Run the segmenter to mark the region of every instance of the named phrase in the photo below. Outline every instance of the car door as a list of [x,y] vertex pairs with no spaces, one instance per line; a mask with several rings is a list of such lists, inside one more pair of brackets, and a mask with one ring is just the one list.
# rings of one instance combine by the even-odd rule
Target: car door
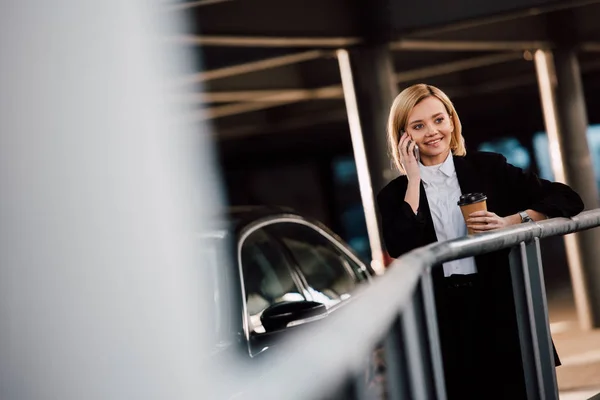
[[[330,314],[347,303],[357,295],[359,286],[367,284],[371,281],[371,272],[363,262],[349,249],[347,244],[320,226],[300,218],[289,218],[269,225],[266,229],[283,244],[294,260],[312,299],[325,304]],[[365,398],[380,398],[380,394],[383,390],[381,368],[383,368],[381,347],[377,346],[369,358],[364,360],[364,380]]]
[[289,257],[275,238],[263,227],[249,230],[241,239],[239,256],[244,304],[244,328],[248,346],[249,354],[253,357],[276,344],[286,329],[267,331],[263,325],[261,318],[263,313],[272,306],[286,302],[298,302],[307,300],[307,293]]
[[307,221],[300,219],[289,219],[266,226],[267,231],[279,240],[293,258],[308,289],[309,294],[312,300],[325,304],[329,310],[334,309],[354,295],[358,286],[369,281],[369,274],[366,266],[347,249],[345,244],[338,241],[325,230]]

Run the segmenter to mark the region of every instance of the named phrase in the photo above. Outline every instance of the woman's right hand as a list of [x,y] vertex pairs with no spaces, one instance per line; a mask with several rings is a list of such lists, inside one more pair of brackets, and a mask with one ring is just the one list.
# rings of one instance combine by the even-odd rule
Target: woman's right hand
[[415,149],[416,143],[413,141],[411,139],[407,133],[403,133],[399,142],[398,147],[401,162],[404,167],[407,177],[409,181],[414,180],[420,180],[420,171],[418,161],[415,157]]

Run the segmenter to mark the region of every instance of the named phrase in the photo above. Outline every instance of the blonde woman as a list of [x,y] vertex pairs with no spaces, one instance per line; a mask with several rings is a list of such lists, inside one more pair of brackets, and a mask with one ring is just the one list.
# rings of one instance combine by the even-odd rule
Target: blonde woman
[[[388,141],[393,160],[401,175],[382,189],[377,198],[386,250],[394,258],[406,252],[433,242],[448,240],[467,235],[467,227],[477,234],[521,223],[555,217],[572,217],[583,210],[583,204],[578,194],[565,185],[540,179],[535,174],[524,171],[508,163],[503,156],[493,153],[466,151],[461,122],[452,102],[444,92],[432,85],[418,84],[401,91],[391,106],[388,123]],[[526,395],[507,249],[485,255],[448,262],[433,270],[433,277],[448,399],[526,399]],[[479,192],[487,197],[487,210],[471,214],[466,223],[457,204],[460,195]],[[555,364],[561,364],[555,352]]]

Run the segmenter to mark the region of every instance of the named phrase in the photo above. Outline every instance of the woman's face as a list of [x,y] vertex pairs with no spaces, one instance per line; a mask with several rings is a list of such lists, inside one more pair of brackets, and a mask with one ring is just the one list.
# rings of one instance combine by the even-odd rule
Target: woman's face
[[406,131],[419,148],[420,157],[423,165],[436,165],[444,162],[450,150],[450,145],[453,128],[453,123],[443,103],[437,97],[431,96],[421,101],[413,108],[409,114],[406,127]]

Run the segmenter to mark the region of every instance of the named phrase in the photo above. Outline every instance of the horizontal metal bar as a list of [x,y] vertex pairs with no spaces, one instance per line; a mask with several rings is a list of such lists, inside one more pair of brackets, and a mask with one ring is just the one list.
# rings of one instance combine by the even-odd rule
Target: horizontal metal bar
[[469,256],[473,256],[511,247],[523,241],[529,241],[536,237],[541,238],[563,235],[600,226],[600,209],[585,211],[572,218],[556,218],[534,223],[521,224],[490,232],[466,237],[445,242],[431,244],[413,251],[399,258],[395,263],[407,258],[412,262],[415,258],[423,267]]

